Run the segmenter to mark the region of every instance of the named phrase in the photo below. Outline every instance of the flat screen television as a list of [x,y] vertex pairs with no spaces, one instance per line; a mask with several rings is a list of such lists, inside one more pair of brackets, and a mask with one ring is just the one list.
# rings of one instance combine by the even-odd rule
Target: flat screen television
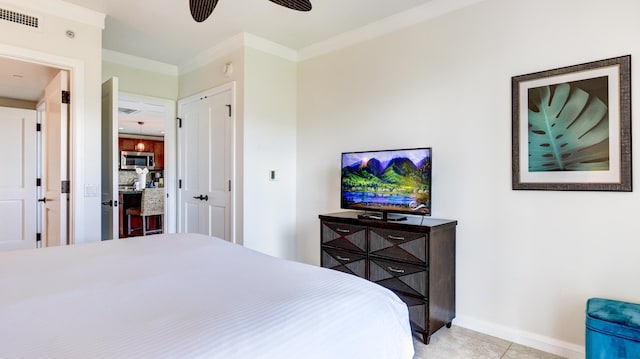
[[[432,148],[416,148],[414,149],[405,149],[342,153],[341,188],[341,208],[366,211],[361,217],[374,219],[391,220],[401,220],[407,218],[402,216],[389,216],[388,213],[402,213],[420,215],[431,215],[431,190]],[[371,214],[365,213],[371,210],[378,213]]]

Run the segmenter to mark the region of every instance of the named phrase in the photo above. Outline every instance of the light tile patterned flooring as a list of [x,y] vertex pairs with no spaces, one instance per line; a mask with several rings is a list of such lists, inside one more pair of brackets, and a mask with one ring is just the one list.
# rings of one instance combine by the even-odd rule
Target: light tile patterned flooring
[[430,341],[430,345],[425,345],[414,336],[414,341],[415,355],[413,359],[560,359],[562,357],[537,350],[494,337],[483,334],[453,325],[451,328],[442,328],[432,335]]

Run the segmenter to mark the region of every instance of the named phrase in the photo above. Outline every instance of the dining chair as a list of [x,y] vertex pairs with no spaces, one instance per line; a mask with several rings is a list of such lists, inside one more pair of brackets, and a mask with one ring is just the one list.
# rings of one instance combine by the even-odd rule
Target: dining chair
[[[143,236],[150,234],[163,233],[164,195],[164,188],[144,188],[141,195],[140,207],[134,207],[126,209],[128,234],[129,236],[135,231],[141,230]],[[141,227],[131,228],[131,222],[132,216],[141,217]],[[158,217],[155,228],[149,228],[150,223],[149,219],[152,217]]]

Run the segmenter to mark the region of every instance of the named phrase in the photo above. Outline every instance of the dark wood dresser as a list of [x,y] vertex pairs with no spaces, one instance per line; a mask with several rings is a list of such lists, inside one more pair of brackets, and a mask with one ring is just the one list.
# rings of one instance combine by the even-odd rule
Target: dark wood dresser
[[358,219],[358,212],[341,212],[318,216],[321,222],[321,266],[355,275],[379,284],[395,292],[408,306],[412,330],[421,335],[424,343],[428,345],[431,334],[444,326],[450,327],[455,314],[455,242],[457,221],[415,216],[408,216],[407,220],[395,222],[363,219]]

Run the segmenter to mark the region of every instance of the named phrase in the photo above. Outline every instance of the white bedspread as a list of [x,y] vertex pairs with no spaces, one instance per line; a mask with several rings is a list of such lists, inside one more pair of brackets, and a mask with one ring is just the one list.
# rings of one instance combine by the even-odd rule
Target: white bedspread
[[53,248],[0,253],[0,358],[301,358],[413,358],[413,346],[406,306],[390,291],[357,277],[326,269],[270,257],[215,238],[190,234],[164,235]]

